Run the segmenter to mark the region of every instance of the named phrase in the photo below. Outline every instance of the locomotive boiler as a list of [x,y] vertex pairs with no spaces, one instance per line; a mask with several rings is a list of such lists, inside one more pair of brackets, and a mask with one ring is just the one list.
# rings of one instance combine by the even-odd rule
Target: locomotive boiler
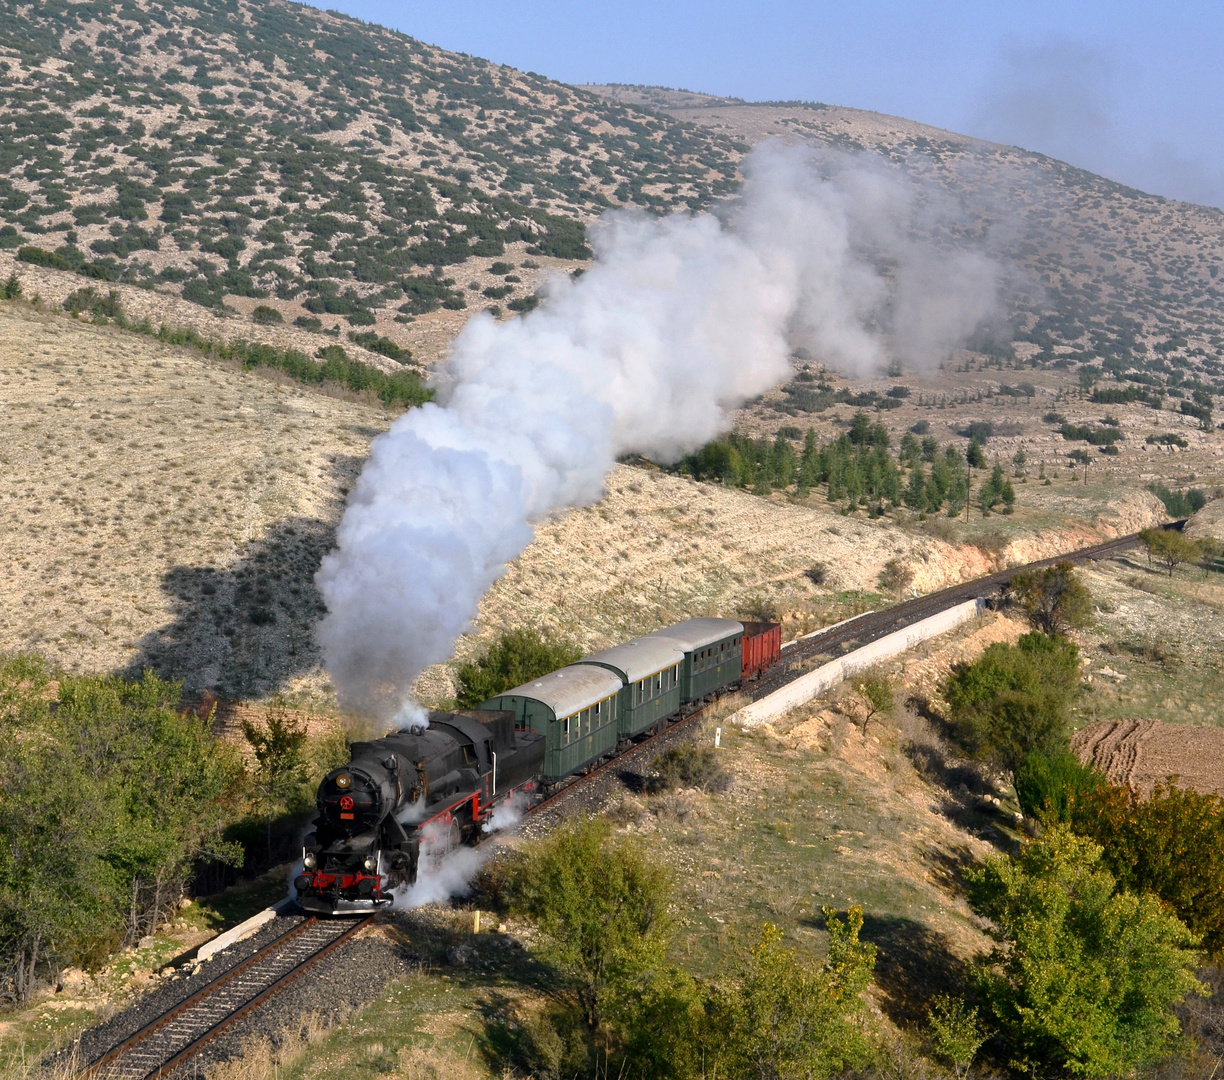
[[475,839],[498,805],[535,794],[544,754],[544,738],[531,730],[516,730],[512,713],[505,711],[465,711],[428,713],[428,722],[371,741],[351,744],[351,761],[326,775],[318,788],[315,830],[305,838],[302,870],[294,882],[300,907],[308,911],[332,914],[368,911],[392,904],[395,888],[414,883],[423,860],[440,859],[461,844]]

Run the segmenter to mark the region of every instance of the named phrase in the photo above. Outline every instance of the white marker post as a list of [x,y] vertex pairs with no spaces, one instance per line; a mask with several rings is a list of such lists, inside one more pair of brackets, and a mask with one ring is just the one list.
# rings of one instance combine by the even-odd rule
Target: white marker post
[[720,747],[721,737],[721,729],[720,727],[716,729],[714,744],[716,748]]

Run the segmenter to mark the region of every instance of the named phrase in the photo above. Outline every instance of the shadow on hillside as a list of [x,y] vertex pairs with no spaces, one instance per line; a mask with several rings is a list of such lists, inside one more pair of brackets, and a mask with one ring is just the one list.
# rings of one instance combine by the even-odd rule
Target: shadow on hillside
[[952,951],[950,940],[940,932],[907,918],[869,915],[864,917],[861,939],[876,944],[878,952],[874,979],[886,995],[882,1006],[891,1020],[900,1026],[924,1021],[931,998],[940,993],[961,993],[965,988],[969,966]]
[[163,576],[163,588],[175,610],[173,622],[145,635],[126,674],[137,675],[146,668],[165,678],[183,682],[185,695],[191,697],[207,690],[226,700],[257,697],[273,693],[289,679],[318,667],[321,658],[315,638],[315,626],[325,609],[313,579],[324,555],[335,545],[335,526],[305,517],[284,520],[248,546],[244,557],[229,570],[208,566],[174,566]]

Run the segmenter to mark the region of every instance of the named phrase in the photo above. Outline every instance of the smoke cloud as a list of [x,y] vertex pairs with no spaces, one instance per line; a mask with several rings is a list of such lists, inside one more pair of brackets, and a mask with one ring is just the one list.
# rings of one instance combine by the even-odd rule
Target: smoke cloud
[[[1041,152],[1125,184],[1173,198],[1224,207],[1224,175],[1217,161],[1179,149],[1166,139],[1150,137],[1135,116],[1139,103],[1134,100],[1135,64],[1125,64],[1107,49],[1064,37],[1052,36],[1037,40],[1005,43],[967,123],[968,129],[985,138]],[[1123,105],[1125,86],[1130,86],[1132,100]]]
[[538,310],[502,324],[483,313],[469,320],[437,381],[438,399],[401,417],[373,444],[338,531],[338,549],[324,560],[317,579],[329,611],[319,629],[327,666],[343,706],[388,720],[409,700],[412,683],[425,668],[450,657],[456,638],[468,629],[481,597],[534,536],[531,522],[554,510],[596,502],[616,457],[632,452],[671,462],[726,430],[730,411],[789,377],[791,350],[802,345],[818,360],[852,374],[877,373],[896,358],[914,366],[937,362],[993,313],[997,269],[982,253],[955,244],[955,222],[931,197],[881,161],[766,143],[745,160],[743,194],[714,213],[657,218],[633,211],[613,211],[589,229],[597,258],[581,279],[551,279]]

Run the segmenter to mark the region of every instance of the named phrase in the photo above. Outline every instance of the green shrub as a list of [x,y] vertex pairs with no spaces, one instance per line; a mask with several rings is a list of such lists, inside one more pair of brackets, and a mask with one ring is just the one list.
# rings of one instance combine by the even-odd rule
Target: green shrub
[[210,717],[180,711],[179,688],[148,673],[137,681],[56,673],[35,657],[0,657],[0,718],[7,736],[0,743],[0,947],[7,994],[24,999],[42,972],[67,963],[98,967],[114,948],[151,932],[180,897],[195,862],[203,857],[241,863],[241,849],[221,838],[227,824],[242,814],[245,805],[243,763],[230,745],[212,738]]
[[1015,789],[1020,806],[1025,815],[1048,822],[1068,822],[1073,805],[1105,783],[1105,779],[1097,770],[1085,765],[1070,751],[1061,750],[1050,753],[1033,752],[1024,759],[1015,774]]
[[1180,1022],[1173,1009],[1189,994],[1204,990],[1191,973],[1198,961],[1193,934],[1154,898],[1117,891],[1115,877],[1101,867],[1102,848],[1057,825],[1040,840],[1027,844],[1016,857],[989,856],[983,868],[967,872],[973,909],[995,922],[1003,943],[978,971],[980,989],[1006,1042],[1012,1068],[1030,1074],[1055,1072],[1092,1077],[1122,1076],[1165,1057],[1180,1046]]
[[444,279],[436,275],[412,275],[403,279],[400,284],[406,295],[406,302],[397,309],[405,315],[415,315],[424,314],[442,307],[452,310],[461,310],[466,308],[466,300],[462,294],[450,287],[455,283],[450,279]]
[[459,688],[458,701],[461,707],[473,708],[507,690],[526,683],[573,663],[581,657],[581,649],[567,640],[547,637],[531,627],[505,631],[489,648],[485,654],[459,666],[456,675]]
[[651,764],[646,783],[647,790],[654,795],[679,787],[694,788],[717,792],[726,790],[730,786],[731,777],[722,767],[715,749],[707,744],[698,745],[690,742],[672,748],[655,758]]
[[1157,895],[1203,940],[1205,948],[1217,957],[1224,954],[1224,858],[1224,798],[1162,783],[1148,797],[1127,788],[1101,782],[1073,792],[1066,815],[1073,830],[1104,846],[1104,863],[1126,889]]
[[85,312],[97,319],[113,319],[121,324],[125,321],[123,308],[118,292],[112,288],[106,296],[101,296],[93,287],[89,286],[74,291],[67,296],[63,302],[64,310],[75,316]]
[[358,333],[350,331],[348,335],[349,339],[367,350],[386,357],[401,363],[406,363],[410,360],[412,355],[411,351],[400,346],[395,342],[372,331]]
[[275,325],[282,324],[284,320],[280,311],[267,305],[257,305],[252,312],[252,320],[259,325]]
[[649,859],[640,841],[615,837],[607,820],[583,816],[560,827],[521,856],[510,872],[506,888],[512,910],[535,925],[537,953],[560,975],[575,998],[590,1031],[600,1030],[609,1001],[662,961],[670,930],[668,907],[672,891],[671,878],[659,864]]
[[[1207,497],[1203,490],[1195,488],[1182,491],[1173,491],[1163,484],[1154,483],[1148,485],[1148,490],[1157,495],[1165,507],[1166,511],[1171,518],[1178,519],[1191,516],[1206,505]],[[1171,445],[1179,445],[1184,448],[1187,444],[1186,440],[1175,434],[1161,437],[1149,436],[1147,441],[1153,443],[1160,442]]]
[[55,253],[32,245],[27,245],[19,248],[16,256],[18,260],[34,265],[50,268],[69,270],[75,269],[65,258]]
[[1023,761],[1032,753],[1054,754],[1067,748],[1067,726],[1070,705],[1080,688],[1078,647],[1067,639],[1034,632],[1023,635],[1015,645],[992,643],[977,661],[957,667],[943,687],[956,740],[969,754],[1015,775]]
[[709,1007],[708,1064],[713,1066],[709,1074],[736,1078],[799,1077],[821,1080],[866,1064],[872,1056],[862,1030],[863,993],[870,984],[876,956],[875,946],[858,940],[864,916],[860,908],[851,907],[844,922],[827,906],[823,913],[830,936],[829,954],[820,967],[802,963],[791,949],[784,948],[781,930],[764,923],[759,941],[733,977],[717,987]]
[[[204,338],[193,329],[175,330],[162,325],[154,336],[166,343],[197,348],[205,355],[237,360],[248,368],[267,367],[281,370],[294,379],[308,385],[331,383],[353,391],[374,393],[385,405],[409,408],[430,400],[433,394],[413,371],[389,375],[371,365],[349,360],[341,346],[327,346],[319,351],[320,363],[295,350],[279,350],[270,345],[249,343],[240,340],[224,343]],[[154,333],[139,326],[132,329]]]

